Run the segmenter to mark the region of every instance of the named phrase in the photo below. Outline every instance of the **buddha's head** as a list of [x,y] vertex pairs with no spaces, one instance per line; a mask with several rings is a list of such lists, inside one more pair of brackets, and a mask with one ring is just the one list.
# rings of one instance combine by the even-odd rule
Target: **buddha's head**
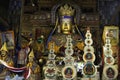
[[62,33],[67,34],[69,34],[71,31],[71,25],[72,27],[71,20],[70,19],[64,18],[63,20],[62,18],[61,27]]
[[61,22],[60,26],[61,24],[61,29],[62,33],[67,34],[71,33],[72,28],[72,24],[74,12],[74,8],[73,10],[72,7],[67,5],[66,3],[65,5],[60,7],[59,11],[60,19],[60,24]]

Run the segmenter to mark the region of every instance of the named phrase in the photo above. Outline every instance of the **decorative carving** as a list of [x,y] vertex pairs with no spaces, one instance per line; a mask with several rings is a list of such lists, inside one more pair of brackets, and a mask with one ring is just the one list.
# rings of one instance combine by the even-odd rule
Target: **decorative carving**
[[113,54],[112,47],[111,43],[112,45],[111,40],[110,36],[111,38],[111,36],[107,34],[107,33],[106,31],[105,39],[105,43],[103,49],[105,58],[104,56],[104,63],[105,63],[103,71],[103,76],[104,74],[103,78],[110,79],[116,79],[116,78],[118,74],[118,69],[117,71],[118,67],[117,65],[114,65],[115,61],[114,57],[112,56]]

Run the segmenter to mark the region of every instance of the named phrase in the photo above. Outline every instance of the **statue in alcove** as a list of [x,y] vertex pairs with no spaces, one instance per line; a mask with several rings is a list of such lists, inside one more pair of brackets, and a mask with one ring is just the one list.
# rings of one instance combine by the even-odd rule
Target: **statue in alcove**
[[29,78],[27,79],[30,80],[40,80],[40,69],[39,65],[35,62],[34,57],[35,59],[34,54],[33,50],[32,49],[30,53],[29,52],[28,60],[27,67],[31,69],[31,73]]
[[74,47],[72,48],[78,47],[78,49],[83,50],[84,45],[83,43],[82,36],[76,24],[76,20],[75,15],[76,12],[74,8],[71,6],[67,4],[63,5],[60,7],[59,8],[56,14],[57,14],[56,18],[56,22],[55,27],[52,32],[51,32],[49,37],[48,38],[48,44],[47,42],[48,46],[47,44],[48,49],[50,49],[51,42],[52,44],[54,41],[55,45],[55,53],[57,53],[57,55],[61,55],[64,56],[64,54],[62,54],[64,51],[66,47],[65,45],[66,41],[66,36],[68,35],[72,35],[73,42],[72,40],[72,42]]
[[[0,59],[7,63],[7,65],[12,67],[14,64],[12,59],[8,54],[8,50],[6,44],[6,43],[5,41],[1,49],[0,50],[1,52]],[[4,65],[0,63],[0,80],[4,80],[6,76],[6,75],[10,75],[8,70],[7,69]]]

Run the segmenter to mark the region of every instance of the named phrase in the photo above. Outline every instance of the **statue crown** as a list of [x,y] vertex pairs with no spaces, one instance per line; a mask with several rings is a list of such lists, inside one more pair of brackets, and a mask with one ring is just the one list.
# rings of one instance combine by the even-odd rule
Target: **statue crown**
[[65,4],[65,5],[60,7],[59,11],[60,15],[64,16],[64,15],[68,16],[72,16],[74,13],[74,9],[72,9],[72,7],[67,4]]

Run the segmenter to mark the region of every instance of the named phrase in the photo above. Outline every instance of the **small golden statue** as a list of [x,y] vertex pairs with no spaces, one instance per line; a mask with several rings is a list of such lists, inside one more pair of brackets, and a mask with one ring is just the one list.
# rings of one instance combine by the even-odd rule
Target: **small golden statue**
[[[0,50],[1,52],[0,59],[7,63],[7,65],[12,66],[13,66],[13,62],[12,57],[11,59],[9,55],[8,57],[8,50],[6,46],[6,42],[5,42]],[[2,64],[0,64],[2,72],[1,70],[0,75],[0,80],[5,79],[5,75],[6,76],[8,71],[7,68],[4,68],[6,67]]]
[[29,53],[28,60],[29,60],[27,66],[27,67],[31,69],[31,74],[29,78],[27,79],[30,80],[40,80],[40,68],[38,64],[34,61],[34,55],[33,50]]

